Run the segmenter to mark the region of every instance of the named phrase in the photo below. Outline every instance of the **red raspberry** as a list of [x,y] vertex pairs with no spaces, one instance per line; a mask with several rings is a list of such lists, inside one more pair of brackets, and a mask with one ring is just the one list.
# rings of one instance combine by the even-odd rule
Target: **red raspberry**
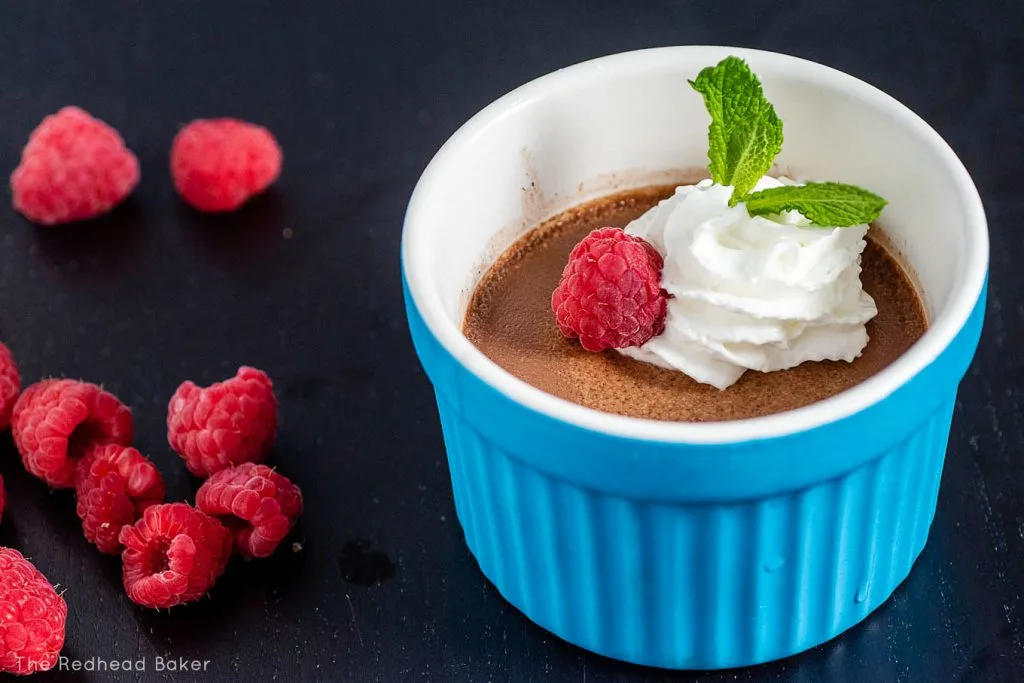
[[154,464],[133,448],[114,444],[94,447],[77,465],[75,483],[78,516],[82,519],[84,536],[102,552],[117,555],[122,549],[118,537],[122,527],[135,522],[148,507],[163,502],[165,490],[163,479]]
[[202,388],[188,380],[179,387],[169,402],[167,423],[169,444],[185,461],[187,467],[195,476],[206,477],[222,469],[244,462],[260,462],[265,459],[274,441],[278,422],[277,405],[270,378],[261,370],[242,366],[233,378]]
[[175,187],[183,200],[198,210],[206,212],[225,212],[235,210],[253,196],[266,190],[280,175],[282,163],[282,152],[276,140],[266,128],[233,118],[199,119],[191,122],[180,131],[173,141],[170,154],[171,173]]
[[236,547],[240,555],[247,559],[270,556],[293,526],[304,506],[300,489],[289,480],[265,465],[244,463],[215,473],[199,489],[196,496],[196,504],[199,509],[219,519],[233,533]]
[[171,503],[151,506],[134,525],[124,527],[120,533],[120,541],[125,547],[122,557],[124,585],[129,598],[141,606],[155,608],[167,608],[198,599],[210,589],[223,572],[231,555],[232,536],[219,521],[184,503]]
[[628,235],[622,229],[608,227],[595,230],[573,248],[559,284],[552,296],[552,306],[559,329],[568,338],[578,337],[583,348],[592,351],[641,345],[664,330],[668,294],[660,286],[663,260],[659,253],[643,239]]
[[9,425],[14,405],[20,392],[20,378],[16,364],[12,354],[4,344],[0,342],[0,431],[6,430]]
[[23,675],[53,669],[64,644],[67,606],[64,600],[44,576],[16,550],[0,547],[0,672]]
[[91,383],[67,379],[47,379],[30,386],[21,394],[13,409],[12,426],[14,440],[27,470],[54,488],[70,488],[74,486],[76,463],[92,446],[109,443],[127,445],[131,443],[133,427],[131,411],[114,396]]
[[22,153],[21,162],[10,178],[15,209],[37,224],[51,225],[89,219],[106,213],[126,198],[139,182],[140,172],[137,158],[126,146],[116,130],[77,107],[65,107],[56,114],[46,117],[32,133]]

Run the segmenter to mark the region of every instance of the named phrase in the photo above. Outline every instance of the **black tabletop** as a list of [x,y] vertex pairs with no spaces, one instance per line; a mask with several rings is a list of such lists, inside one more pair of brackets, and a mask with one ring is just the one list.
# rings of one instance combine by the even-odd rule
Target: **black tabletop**
[[[239,364],[259,365],[276,380],[283,424],[272,462],[305,490],[307,512],[284,549],[272,559],[234,563],[206,600],[167,612],[139,609],[123,595],[119,559],[98,554],[82,537],[70,492],[53,492],[24,472],[8,435],[0,436],[0,467],[10,498],[0,529],[0,544],[19,548],[64,589],[69,608],[65,654],[83,665],[142,660],[147,673],[50,672],[37,680],[556,681],[1017,681],[1024,670],[1024,426],[1020,415],[1024,373],[1024,202],[1021,198],[1024,89],[1024,6],[1018,1],[721,2],[573,0],[242,2],[6,2],[0,12],[0,173],[13,170],[29,130],[62,105],[77,104],[118,127],[142,164],[142,182],[132,198],[108,217],[78,226],[39,230],[0,206],[0,336],[17,354],[26,382],[61,374],[102,383],[134,408],[137,446],[163,470],[170,500],[190,499],[198,485],[165,443],[166,400],[186,378],[205,384],[231,375]],[[931,539],[907,582],[866,622],[810,653],[756,668],[717,673],[675,674],[612,662],[566,644],[530,623],[487,584],[467,550],[455,515],[433,393],[416,360],[405,326],[398,257],[403,210],[416,178],[446,137],[483,105],[529,79],[580,60],[634,48],[689,43],[738,45],[786,52],[834,66],[885,89],[924,116],[960,154],[982,191],[993,237],[991,293],[979,355],[961,387]],[[244,117],[273,129],[285,152],[284,174],[275,189],[232,216],[202,217],[179,203],[170,186],[166,150],[179,125],[193,117]],[[165,670],[183,659],[206,673]]]

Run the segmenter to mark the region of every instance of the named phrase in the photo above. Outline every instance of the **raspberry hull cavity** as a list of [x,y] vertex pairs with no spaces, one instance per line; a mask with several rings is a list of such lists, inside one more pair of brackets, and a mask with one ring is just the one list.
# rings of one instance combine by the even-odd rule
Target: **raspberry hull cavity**
[[54,488],[73,488],[76,464],[93,446],[111,443],[125,445],[131,444],[133,427],[131,412],[116,397],[91,383],[67,379],[49,379],[32,385],[23,392],[14,406],[12,424],[14,440],[26,469]]
[[301,491],[288,479],[264,465],[244,463],[215,474],[202,485],[197,494],[196,502],[199,509],[221,520],[234,536],[236,549],[242,557],[249,559],[271,555],[291,529],[302,510],[303,502]]
[[120,534],[120,541],[125,547],[122,557],[124,585],[129,599],[143,607],[166,608],[197,600],[210,590],[223,572],[231,555],[232,543],[231,535],[219,521],[184,503],[172,503],[149,507],[134,525],[124,527]]

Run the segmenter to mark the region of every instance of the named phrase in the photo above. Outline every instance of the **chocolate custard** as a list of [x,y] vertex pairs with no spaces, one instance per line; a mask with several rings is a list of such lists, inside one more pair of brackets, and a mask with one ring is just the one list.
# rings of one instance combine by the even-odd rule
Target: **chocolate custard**
[[551,394],[594,409],[633,417],[678,421],[719,421],[761,416],[798,408],[834,395],[863,381],[889,365],[926,332],[927,320],[923,305],[909,277],[893,256],[872,236],[879,228],[871,228],[862,258],[862,285],[875,300],[879,313],[866,326],[870,340],[860,357],[851,363],[840,361],[808,362],[791,369],[768,373],[747,370],[735,385],[723,390],[694,381],[681,372],[630,359],[613,350],[591,354],[560,334],[549,302],[573,246],[592,230],[604,226],[623,227],[674,192],[674,184],[627,191],[583,204],[541,224],[509,248],[487,272],[473,294],[464,323],[464,334],[489,358],[520,379]]

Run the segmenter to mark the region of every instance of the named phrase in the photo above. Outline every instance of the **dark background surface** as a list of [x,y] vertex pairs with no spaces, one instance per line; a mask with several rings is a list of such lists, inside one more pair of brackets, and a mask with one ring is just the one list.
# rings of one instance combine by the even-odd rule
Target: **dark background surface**
[[[191,498],[197,485],[165,443],[166,401],[185,378],[204,384],[231,375],[240,363],[264,367],[277,382],[283,425],[272,461],[306,491],[307,511],[294,537],[303,551],[232,567],[207,600],[163,614],[137,608],[122,594],[119,560],[97,554],[81,535],[70,493],[52,493],[25,473],[7,435],[0,436],[0,468],[11,498],[0,529],[0,544],[18,547],[65,590],[70,609],[65,654],[74,659],[147,659],[146,680],[558,681],[689,680],[716,681],[1016,681],[1024,671],[1024,433],[1020,413],[1024,359],[1024,200],[1020,196],[1024,75],[1024,11],[1020,2],[730,2],[497,0],[488,2],[334,2],[51,2],[5,3],[0,11],[0,173],[12,171],[30,129],[62,105],[78,104],[118,128],[142,161],[143,180],[131,200],[104,219],[62,229],[41,230],[0,209],[0,337],[15,351],[27,383],[49,375],[80,376],[103,384],[134,408],[138,447],[154,459],[167,479],[170,499]],[[403,208],[419,173],[446,137],[479,108],[523,82],[576,61],[632,48],[685,43],[731,44],[786,52],[828,64],[878,85],[922,114],[958,151],[980,187],[991,222],[994,255],[987,325],[977,360],[962,385],[931,539],[909,580],[867,622],[808,654],[750,670],[679,675],[615,663],[565,644],[528,622],[486,583],[468,552],[455,517],[433,395],[408,342],[401,299],[398,252]],[[235,215],[205,219],[180,204],[172,192],[165,159],[170,140],[182,121],[219,115],[237,115],[269,126],[285,149],[285,173],[275,189]],[[394,562],[394,577],[368,588],[345,580],[337,558],[353,539],[366,539]],[[207,674],[155,673],[156,656],[210,660]],[[136,679],[136,675],[82,674],[78,680]],[[75,675],[50,673],[35,680],[74,680]]]

